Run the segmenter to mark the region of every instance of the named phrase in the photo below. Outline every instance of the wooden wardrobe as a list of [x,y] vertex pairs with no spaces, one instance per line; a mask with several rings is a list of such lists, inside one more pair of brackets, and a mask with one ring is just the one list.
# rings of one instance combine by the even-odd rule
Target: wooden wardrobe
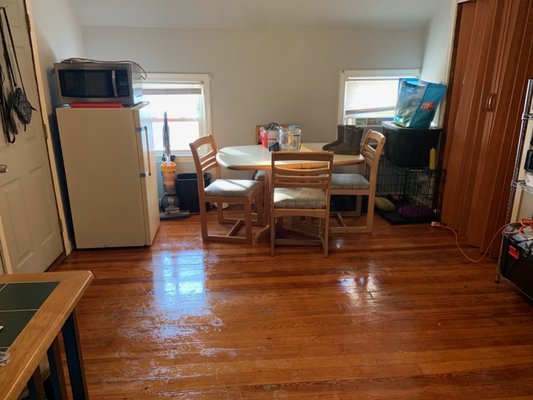
[[[458,4],[458,8],[453,57],[444,126],[446,134],[446,139],[443,164],[446,171],[442,197],[442,221],[457,230],[461,236],[465,237],[468,244],[486,249],[495,233],[504,225],[518,140],[520,121],[527,79],[533,77],[533,0],[475,0]],[[498,254],[499,245],[494,245],[491,252],[494,257]]]

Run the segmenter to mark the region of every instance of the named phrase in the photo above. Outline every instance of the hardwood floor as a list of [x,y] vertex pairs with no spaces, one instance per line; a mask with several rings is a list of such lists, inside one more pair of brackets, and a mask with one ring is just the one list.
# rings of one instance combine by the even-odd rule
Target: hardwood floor
[[[279,247],[272,259],[267,241],[253,246],[215,243],[206,245],[200,240],[199,217],[178,221],[163,221],[152,248],[75,251],[57,270],[88,269],[94,273],[94,281],[77,309],[90,399],[367,399],[533,399],[533,308],[507,281],[495,285],[496,262],[492,259],[473,265],[460,255],[449,232],[426,225],[392,226],[378,218],[373,233],[331,238],[329,258],[324,258],[320,247]],[[478,251],[470,248],[469,255],[478,256]]]

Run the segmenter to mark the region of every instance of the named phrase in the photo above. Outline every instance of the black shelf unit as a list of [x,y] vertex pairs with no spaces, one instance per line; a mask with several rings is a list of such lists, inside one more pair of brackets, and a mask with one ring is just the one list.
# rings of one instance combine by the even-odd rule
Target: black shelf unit
[[[533,240],[529,239],[530,234],[521,233],[513,234],[508,233],[520,228],[522,224],[514,223],[504,229],[496,279],[498,283],[501,276],[513,283],[529,300],[533,300]],[[526,91],[519,135],[519,140],[511,184],[506,216],[506,222],[509,223],[520,219],[518,203],[514,197],[523,195],[532,196],[533,188],[524,183],[524,163],[526,151],[533,148],[533,139],[531,135],[532,130],[527,127],[533,123],[533,79],[529,79]]]

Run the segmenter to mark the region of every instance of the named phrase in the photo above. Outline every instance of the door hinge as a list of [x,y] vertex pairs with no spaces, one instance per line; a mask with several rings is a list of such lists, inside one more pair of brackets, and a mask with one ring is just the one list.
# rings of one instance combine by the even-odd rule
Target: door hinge
[[135,132],[139,134],[142,133],[143,129],[142,127],[135,127]]
[[58,218],[59,228],[60,234],[63,234],[64,231],[63,226],[63,222],[61,218]]

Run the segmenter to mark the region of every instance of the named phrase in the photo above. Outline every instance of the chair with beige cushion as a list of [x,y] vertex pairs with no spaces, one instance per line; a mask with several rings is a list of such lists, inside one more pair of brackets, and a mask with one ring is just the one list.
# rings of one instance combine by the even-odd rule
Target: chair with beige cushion
[[340,233],[371,232],[373,228],[373,222],[375,195],[378,169],[381,156],[385,142],[385,137],[380,133],[376,131],[370,130],[367,134],[364,141],[361,152],[365,160],[364,166],[367,170],[368,179],[364,176],[359,174],[345,173],[334,173],[332,176],[331,195],[357,195],[355,212],[347,213],[348,215],[357,216],[361,215],[362,196],[368,196],[368,203],[365,226],[348,226],[344,220],[342,212],[336,212],[335,217],[339,226],[332,226],[330,229],[331,233]]
[[[254,180],[232,179],[221,179],[221,169],[216,159],[217,149],[213,136],[209,135],[198,139],[190,145],[196,169],[197,175],[202,237],[204,241],[216,241],[252,243],[252,228],[253,222],[261,226],[263,217],[262,183]],[[233,226],[226,235],[220,235],[208,234],[208,227],[206,203],[216,203],[218,220],[219,223],[233,223]],[[227,218],[222,207],[223,203],[244,205],[244,219]],[[209,171],[214,171],[214,181],[205,188],[204,174]],[[244,236],[236,236],[243,225],[245,229]],[[252,213],[253,204],[256,208],[256,213]],[[252,215],[256,217],[254,221]]]
[[[326,258],[328,254],[329,224],[330,189],[333,153],[329,152],[280,152],[272,152],[272,171],[270,196],[271,236],[271,255],[274,255],[275,245],[279,244],[298,245],[306,245],[321,244]],[[319,228],[318,239],[276,239],[276,220],[280,218],[297,216],[315,218],[319,218],[321,222]]]

